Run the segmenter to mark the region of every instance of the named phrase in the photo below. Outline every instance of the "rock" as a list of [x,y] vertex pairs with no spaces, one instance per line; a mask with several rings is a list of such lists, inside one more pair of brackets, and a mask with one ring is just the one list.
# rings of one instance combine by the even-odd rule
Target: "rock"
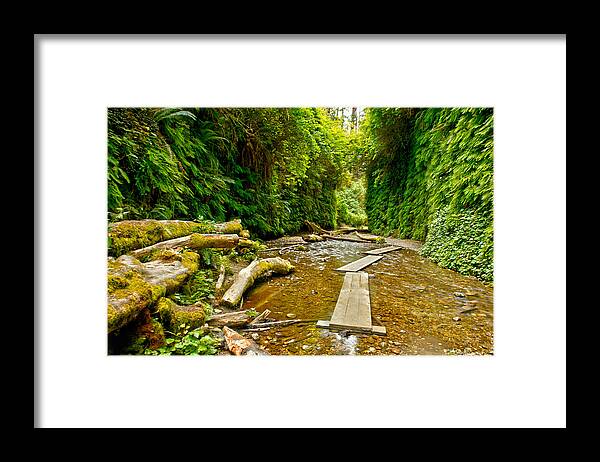
[[222,313],[222,310],[217,308],[213,308],[213,312],[216,314]]
[[373,353],[377,351],[376,350],[374,347],[369,347],[368,351],[369,353]]
[[289,313],[285,315],[289,318],[295,318],[296,316],[297,315],[293,313]]
[[259,338],[259,334],[257,333],[251,333],[251,336],[253,340],[258,340]]
[[303,237],[303,239],[307,242],[319,242],[324,240],[322,237],[315,234],[310,234]]
[[305,350],[307,350],[311,348],[311,346],[307,345],[302,345],[302,349]]
[[454,292],[453,296],[458,297],[464,298],[465,296],[465,294],[461,292]]
[[461,321],[461,318],[457,316],[455,317],[453,317],[452,320],[455,321]]

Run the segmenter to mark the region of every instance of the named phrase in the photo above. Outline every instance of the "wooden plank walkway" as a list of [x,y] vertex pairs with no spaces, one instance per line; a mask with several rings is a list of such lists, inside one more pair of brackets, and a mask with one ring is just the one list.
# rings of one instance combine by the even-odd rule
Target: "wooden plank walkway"
[[334,329],[369,333],[386,334],[386,329],[382,326],[373,326],[371,319],[371,311],[369,287],[369,275],[365,272],[346,272],[342,288],[339,295],[335,308],[330,321],[319,321],[316,326]]
[[344,278],[344,282],[341,290],[329,325],[330,327],[349,328],[356,330],[370,332],[372,328],[368,276],[367,272],[347,272]]
[[400,249],[403,247],[395,246],[389,246],[387,247],[381,248],[368,251],[364,252],[365,254],[374,255],[378,255],[383,254]]
[[336,269],[337,271],[354,272],[359,271],[365,267],[383,258],[383,256],[369,255],[353,262]]

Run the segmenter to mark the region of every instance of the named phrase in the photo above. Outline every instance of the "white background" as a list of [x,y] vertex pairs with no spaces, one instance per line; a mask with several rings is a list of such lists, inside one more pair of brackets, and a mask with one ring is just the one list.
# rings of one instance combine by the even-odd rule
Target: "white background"
[[[36,427],[562,427],[566,425],[566,45],[565,37],[505,39],[391,38],[290,39],[206,38],[117,39],[37,36],[37,169],[37,265],[36,350],[38,395]],[[106,353],[106,108],[110,106],[489,106],[495,107],[495,355],[490,357],[277,357],[255,358],[217,357],[108,357]]]

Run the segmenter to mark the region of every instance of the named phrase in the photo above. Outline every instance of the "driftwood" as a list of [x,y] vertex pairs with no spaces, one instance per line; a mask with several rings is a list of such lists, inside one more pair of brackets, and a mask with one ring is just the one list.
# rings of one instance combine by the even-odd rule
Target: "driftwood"
[[224,281],[225,275],[225,269],[224,265],[220,265],[220,273],[216,283],[215,288],[217,290],[221,289],[222,285]]
[[254,318],[248,315],[246,311],[235,311],[237,312],[219,314],[211,316],[206,322],[209,326],[214,327],[241,327],[246,325],[250,323]]
[[355,238],[352,238],[344,236],[340,236],[324,235],[325,238],[328,239],[346,241],[353,242],[366,243],[371,241],[369,241]]
[[267,322],[263,322],[255,324],[249,324],[247,329],[244,330],[250,331],[253,327],[260,328],[262,331],[264,328],[279,327],[283,327],[289,325],[303,323],[308,323],[315,322],[318,320],[298,319],[291,320],[287,320]]
[[380,238],[377,236],[368,236],[361,234],[356,231],[354,231],[353,234],[354,235],[363,240],[374,242],[378,240]]
[[129,252],[129,255],[139,259],[159,250],[176,250],[186,247],[191,249],[214,248],[232,248],[236,246],[240,240],[238,234],[200,234],[194,233],[187,236],[181,237],[160,242],[150,246]]
[[269,309],[265,309],[265,310],[253,319],[249,324],[250,326],[255,325],[260,322],[262,322],[268,317],[271,312]]
[[295,244],[288,246],[284,247],[280,247],[264,249],[260,250],[260,252],[277,251],[282,252],[280,251],[287,250],[293,248],[297,246],[304,245],[301,243],[297,243],[299,244]]
[[368,231],[365,229],[361,229],[353,227],[341,227],[333,231],[333,234],[336,235],[343,234],[347,234],[359,231]]
[[294,266],[288,261],[278,257],[255,260],[237,274],[230,288],[225,293],[222,298],[220,303],[224,306],[231,307],[237,306],[245,291],[252,286],[257,279],[269,273],[283,274],[287,274],[294,270]]
[[307,220],[304,221],[305,225],[310,229],[311,233],[318,234],[331,234],[331,232],[326,230],[325,230],[315,223]]
[[227,349],[236,356],[243,355],[268,355],[268,353],[262,349],[260,347],[257,343],[250,339],[244,337],[235,331],[227,327],[223,327],[223,332]]

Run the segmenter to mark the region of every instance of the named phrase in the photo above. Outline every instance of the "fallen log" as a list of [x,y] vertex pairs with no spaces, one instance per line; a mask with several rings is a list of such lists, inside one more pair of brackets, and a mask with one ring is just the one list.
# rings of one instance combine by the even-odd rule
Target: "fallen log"
[[338,240],[343,241],[366,243],[371,242],[369,241],[355,238],[345,237],[347,236],[342,236],[324,235],[323,237],[326,239]]
[[196,250],[204,248],[232,248],[236,246],[240,240],[238,234],[202,234],[194,233],[187,236],[181,237],[160,242],[147,247],[131,251],[129,255],[139,259],[148,256],[155,252],[163,250],[177,250],[185,247]]
[[209,326],[214,327],[241,327],[246,325],[250,323],[254,318],[248,315],[246,311],[235,311],[237,312],[219,314],[211,316],[206,322]]
[[353,234],[354,235],[363,240],[374,242],[375,242],[382,239],[378,236],[368,236],[361,234],[356,231],[354,231]]
[[223,332],[227,348],[232,353],[237,356],[242,355],[268,355],[268,353],[261,348],[257,343],[250,339],[244,337],[235,331],[225,326],[223,328]]
[[149,246],[159,242],[189,235],[195,233],[239,234],[243,230],[240,219],[222,223],[203,223],[181,220],[125,220],[108,224],[109,255],[118,256],[133,250]]
[[249,324],[245,327],[242,328],[244,332],[257,332],[270,329],[274,327],[283,327],[294,324],[309,323],[314,323],[318,321],[317,319],[312,320],[306,319],[296,319],[292,320],[288,320],[267,322],[263,322],[255,324]]
[[305,225],[309,228],[312,233],[317,234],[331,234],[331,232],[326,230],[325,230],[315,223],[307,220],[304,221]]
[[185,283],[189,276],[198,270],[200,257],[194,252],[184,252],[173,256],[168,260],[163,260],[144,263],[128,255],[123,255],[115,260],[111,259],[108,262],[107,286],[108,290],[107,311],[108,333],[118,330],[136,318],[140,312],[147,308],[152,309],[160,297],[172,292]]
[[287,274],[293,271],[294,267],[290,262],[279,257],[269,258],[255,260],[237,274],[230,288],[226,291],[221,300],[221,304],[230,308],[238,305],[238,304],[246,290],[252,286],[257,279],[270,273],[283,274]]

